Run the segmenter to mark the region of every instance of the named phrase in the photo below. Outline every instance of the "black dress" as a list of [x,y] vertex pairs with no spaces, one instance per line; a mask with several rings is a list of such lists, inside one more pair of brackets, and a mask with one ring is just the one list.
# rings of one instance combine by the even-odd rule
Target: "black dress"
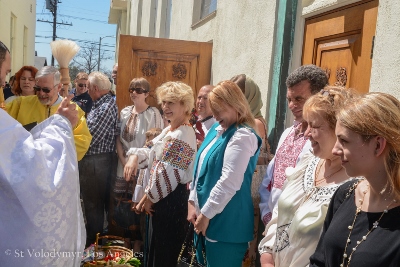
[[[354,190],[350,190],[351,186],[355,183],[353,180],[342,185],[336,192],[333,197],[328,210],[324,224],[324,229],[315,252],[310,258],[310,266],[332,266],[339,267],[342,263],[345,245],[350,231],[348,228],[353,222],[356,210]],[[389,267],[400,266],[400,207],[396,207],[391,209],[382,217],[377,228],[372,231],[368,236],[366,240],[361,243],[353,254],[349,266],[356,267],[360,266],[365,267]],[[374,222],[378,220],[383,212],[365,212],[361,211],[358,215],[350,237],[351,241],[347,248],[346,253],[349,256],[356,245],[368,232],[372,227]],[[348,266],[346,260],[344,266]]]

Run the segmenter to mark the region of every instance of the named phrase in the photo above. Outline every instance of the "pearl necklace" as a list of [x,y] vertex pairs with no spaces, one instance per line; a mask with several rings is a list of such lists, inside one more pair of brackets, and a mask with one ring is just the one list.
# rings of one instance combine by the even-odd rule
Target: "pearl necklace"
[[[362,190],[363,195],[361,199],[357,200],[359,201],[359,205],[356,209],[356,211],[352,225],[349,225],[348,228],[350,231],[348,237],[346,241],[346,244],[343,255],[343,260],[341,265],[340,263],[340,267],[348,267],[350,264],[352,257],[352,256],[358,247],[362,242],[366,240],[370,233],[378,227],[380,221],[384,215],[384,214],[388,213],[388,208],[397,201],[394,199],[388,204],[384,210],[379,218],[373,224],[373,225],[366,235],[362,236],[362,239],[356,242],[356,246],[352,248],[352,250],[349,256],[347,255],[346,251],[351,241],[350,239],[351,235],[353,229],[358,215],[361,211],[361,208],[364,201],[365,196],[369,189],[369,184],[367,184],[367,188],[363,192]],[[346,260],[347,258],[347,265],[345,265]]]

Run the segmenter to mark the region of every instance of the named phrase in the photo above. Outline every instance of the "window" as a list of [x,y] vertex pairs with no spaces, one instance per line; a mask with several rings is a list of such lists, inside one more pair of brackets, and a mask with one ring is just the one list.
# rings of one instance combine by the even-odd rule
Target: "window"
[[25,25],[24,27],[23,42],[23,64],[26,65],[27,63],[27,53],[28,49],[27,51],[28,41],[28,29]]
[[193,0],[193,12],[192,25],[192,29],[193,29],[201,25],[202,25],[208,21],[213,19],[216,15],[217,7],[217,0]]
[[202,19],[206,17],[210,14],[216,10],[217,6],[217,0],[202,0],[201,3],[201,10],[200,19]]
[[9,48],[11,57],[15,56],[14,55],[14,50],[16,43],[16,19],[17,19],[15,15],[13,14],[11,14],[10,27],[10,46]]
[[171,17],[172,13],[172,0],[167,0],[166,9],[166,15],[165,32],[165,38],[169,38],[170,34]]

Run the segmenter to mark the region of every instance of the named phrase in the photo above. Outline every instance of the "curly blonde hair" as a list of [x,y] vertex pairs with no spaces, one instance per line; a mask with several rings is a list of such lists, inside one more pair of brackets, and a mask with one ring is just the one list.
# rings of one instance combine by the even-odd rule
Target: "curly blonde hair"
[[185,106],[186,116],[190,116],[192,111],[194,107],[194,97],[192,88],[188,85],[182,82],[175,81],[173,82],[166,82],[159,86],[156,90],[157,100],[160,105],[165,101],[178,102]]

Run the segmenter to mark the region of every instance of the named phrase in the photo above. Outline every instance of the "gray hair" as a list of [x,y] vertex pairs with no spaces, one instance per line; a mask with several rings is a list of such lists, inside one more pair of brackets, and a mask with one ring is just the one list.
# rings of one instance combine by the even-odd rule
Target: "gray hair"
[[0,41],[0,69],[2,66],[2,64],[5,60],[6,54],[7,52],[10,53],[9,49],[7,47],[4,43]]
[[101,90],[105,90],[110,91],[111,89],[111,83],[108,77],[104,74],[100,72],[96,71],[91,73],[90,73],[88,77],[88,81],[89,81],[91,85],[95,85]]
[[305,80],[309,81],[312,94],[316,94],[328,84],[328,78],[326,72],[319,67],[315,65],[309,64],[311,65],[305,65],[301,66],[295,70],[288,76],[286,80],[286,84],[287,88],[290,88]]
[[54,85],[56,85],[60,83],[60,73],[57,68],[56,68],[52,66],[44,66],[37,72],[35,76],[35,80],[36,80],[45,76],[52,75],[54,75]]

